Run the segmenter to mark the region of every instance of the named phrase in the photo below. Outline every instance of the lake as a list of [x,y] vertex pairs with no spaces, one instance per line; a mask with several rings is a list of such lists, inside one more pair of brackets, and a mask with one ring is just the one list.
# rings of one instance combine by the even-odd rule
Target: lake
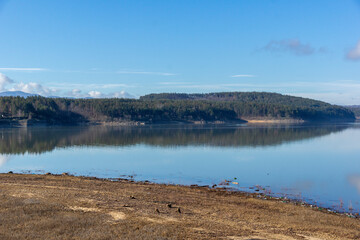
[[130,178],[136,180],[148,180],[152,182],[189,185],[193,184],[225,187],[236,190],[264,193],[279,197],[293,198],[341,211],[360,212],[360,123],[320,125],[316,124],[290,125],[235,125],[201,126],[177,125],[161,125],[134,127],[106,127],[102,126],[70,127],[0,128],[0,172],[41,173],[49,172],[59,174],[65,172],[76,175],[91,176],[106,178]]

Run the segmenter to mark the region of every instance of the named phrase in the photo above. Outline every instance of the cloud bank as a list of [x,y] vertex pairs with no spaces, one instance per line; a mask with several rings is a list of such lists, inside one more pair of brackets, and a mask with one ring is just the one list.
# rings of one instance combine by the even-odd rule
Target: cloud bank
[[[51,97],[64,96],[61,91],[65,89],[65,84],[62,88],[56,87],[48,87],[43,85],[39,83],[32,82],[26,83],[22,82],[18,83],[1,73],[0,74],[0,92],[7,91],[20,91],[32,94],[36,94],[47,97]],[[98,91],[98,89],[106,89],[127,86],[123,84],[105,84],[101,85],[97,84],[90,84],[86,85],[82,84],[69,84],[68,89],[72,86],[77,85],[82,88],[86,87],[88,89],[95,88],[96,90],[90,90],[84,93],[79,88],[75,88],[65,93],[66,97],[83,98],[134,98],[136,97],[124,91],[120,91],[109,93],[105,93]]]
[[21,82],[16,84],[11,88],[10,87],[9,91],[20,91],[28,93],[37,94],[44,96],[52,96],[56,95],[58,91],[55,89],[46,87],[38,83],[31,82],[29,83],[25,83]]
[[103,93],[99,91],[94,90],[90,91],[87,93],[82,93],[82,91],[78,89],[73,89],[72,91],[67,93],[68,96],[79,98],[134,98],[136,97],[124,91],[115,92],[109,93]]

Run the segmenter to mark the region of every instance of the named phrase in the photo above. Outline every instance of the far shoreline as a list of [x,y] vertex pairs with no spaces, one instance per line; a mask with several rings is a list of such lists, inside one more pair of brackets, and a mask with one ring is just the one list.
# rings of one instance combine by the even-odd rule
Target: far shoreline
[[348,123],[352,123],[359,122],[360,119],[348,120],[330,120],[308,121],[302,119],[286,118],[246,118],[233,121],[162,121],[152,122],[130,121],[98,121],[76,122],[67,123],[55,122],[49,122],[44,120],[28,119],[17,120],[11,119],[0,119],[0,128],[16,128],[39,127],[68,126],[121,126],[125,127],[140,126],[150,126],[173,125],[182,126],[180,125],[189,126],[193,125],[196,126],[205,125],[214,126],[229,125],[248,124],[252,124],[256,125],[260,124],[269,125],[279,124],[283,125],[296,124],[331,124]]

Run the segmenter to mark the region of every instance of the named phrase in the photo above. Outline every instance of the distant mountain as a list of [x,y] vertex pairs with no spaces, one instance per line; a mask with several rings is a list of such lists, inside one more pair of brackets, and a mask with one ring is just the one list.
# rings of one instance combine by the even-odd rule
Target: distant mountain
[[3,92],[0,92],[0,97],[15,97],[17,96],[27,98],[27,97],[36,96],[41,96],[38,94],[33,94],[20,91],[7,91]]

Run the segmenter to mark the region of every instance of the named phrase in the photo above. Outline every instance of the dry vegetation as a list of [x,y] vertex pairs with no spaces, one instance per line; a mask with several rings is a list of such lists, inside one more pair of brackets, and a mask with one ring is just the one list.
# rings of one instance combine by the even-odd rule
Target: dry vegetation
[[212,190],[205,188],[196,188],[124,181],[115,182],[86,178],[67,176],[0,174],[0,239],[183,239],[306,239],[310,240],[329,239],[360,239],[360,221],[344,216],[321,212],[310,208],[274,201],[257,199],[242,193],[232,193],[220,190]]

